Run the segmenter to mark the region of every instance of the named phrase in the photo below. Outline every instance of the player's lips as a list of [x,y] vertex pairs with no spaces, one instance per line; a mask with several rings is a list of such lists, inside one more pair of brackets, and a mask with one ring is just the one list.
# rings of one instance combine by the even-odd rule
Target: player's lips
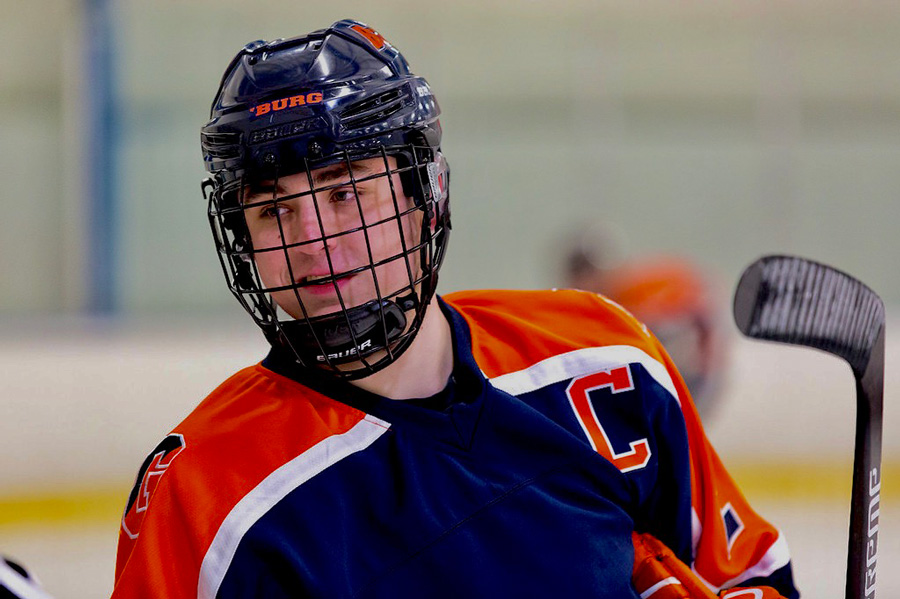
[[315,295],[321,295],[334,294],[336,285],[339,290],[343,288],[355,275],[344,276],[339,278],[335,278],[330,271],[328,273],[318,274],[308,274],[300,278],[296,283],[302,286],[303,292],[309,293]]

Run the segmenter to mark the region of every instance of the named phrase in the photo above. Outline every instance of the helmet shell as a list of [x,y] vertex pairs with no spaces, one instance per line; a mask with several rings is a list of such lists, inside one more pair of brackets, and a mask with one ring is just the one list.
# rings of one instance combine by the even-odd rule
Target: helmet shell
[[412,74],[404,57],[375,31],[356,21],[342,20],[325,29],[301,37],[248,43],[229,64],[211,108],[210,120],[202,129],[201,139],[206,169],[211,173],[242,170],[253,176],[268,177],[277,165],[281,175],[300,167],[304,158],[314,161],[345,151],[354,156],[373,155],[383,146],[396,146],[414,142],[437,149],[440,145],[439,106],[426,80]]

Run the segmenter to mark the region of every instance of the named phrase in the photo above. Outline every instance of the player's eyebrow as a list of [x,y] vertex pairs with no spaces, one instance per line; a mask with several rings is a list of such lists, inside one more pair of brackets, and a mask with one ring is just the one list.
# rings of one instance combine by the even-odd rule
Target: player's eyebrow
[[[345,182],[349,182],[350,178],[347,163],[343,162],[312,171],[313,184],[315,188],[321,188]],[[279,179],[277,187],[274,180],[264,180],[260,181],[249,181],[244,188],[244,197],[251,197],[264,195],[269,196],[275,195],[280,196],[288,193]],[[377,169],[371,165],[360,162],[351,163],[354,179],[360,179],[376,173]]]
[[[320,187],[336,182],[350,179],[347,162],[343,162],[313,171],[312,175],[315,186]],[[355,162],[351,164],[354,179],[359,179],[377,172],[371,165],[359,162]]]
[[265,180],[263,181],[252,181],[244,185],[244,197],[250,197],[262,195],[281,195],[285,194],[285,190],[279,181],[277,187],[274,180]]

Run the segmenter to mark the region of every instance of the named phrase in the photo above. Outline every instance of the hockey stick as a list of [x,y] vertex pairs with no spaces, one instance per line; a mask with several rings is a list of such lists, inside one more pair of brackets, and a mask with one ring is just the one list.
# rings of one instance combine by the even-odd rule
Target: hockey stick
[[748,337],[816,348],[840,357],[850,364],[856,381],[857,409],[848,552],[846,599],[874,598],[881,482],[882,416],[884,365],[884,308],[881,299],[870,289],[852,277],[828,266],[800,258],[784,256],[766,256],[747,267],[740,280],[734,297],[734,315],[737,326]]

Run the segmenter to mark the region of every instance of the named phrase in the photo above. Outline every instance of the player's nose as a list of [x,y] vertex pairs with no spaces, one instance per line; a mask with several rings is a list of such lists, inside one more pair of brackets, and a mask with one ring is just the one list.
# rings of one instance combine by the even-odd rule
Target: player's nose
[[326,214],[320,208],[320,200],[309,197],[304,197],[299,200],[297,207],[297,217],[292,225],[294,240],[288,240],[298,252],[309,254],[317,254],[322,252],[326,245],[332,245],[329,236],[329,222]]

